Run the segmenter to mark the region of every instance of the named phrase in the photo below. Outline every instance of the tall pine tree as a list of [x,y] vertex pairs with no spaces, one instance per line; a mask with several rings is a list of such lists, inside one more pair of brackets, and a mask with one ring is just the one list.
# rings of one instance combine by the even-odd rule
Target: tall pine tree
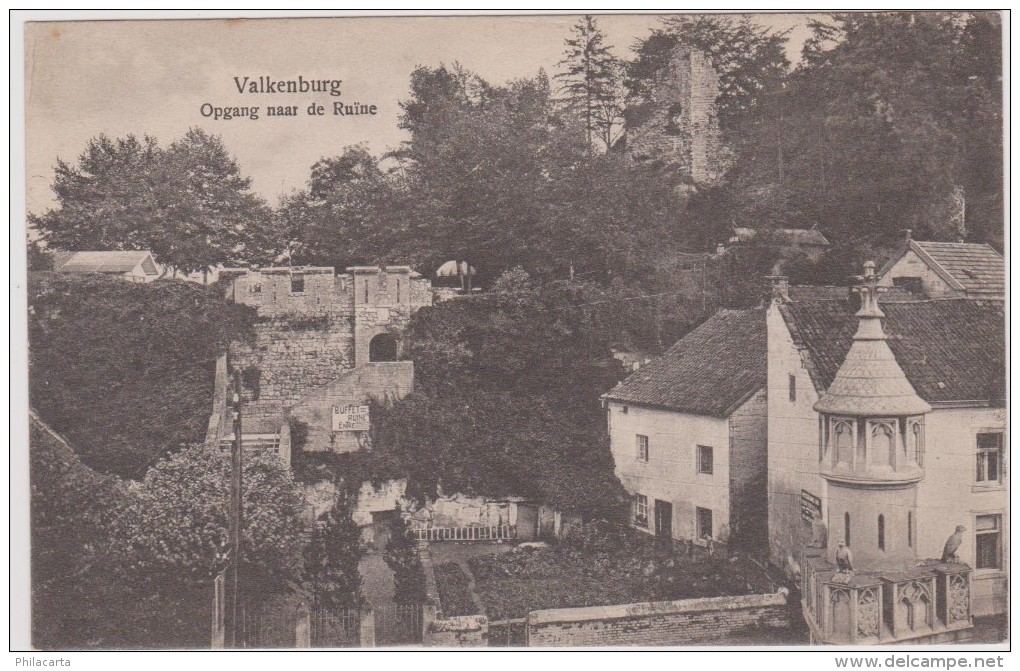
[[566,70],[555,77],[563,83],[559,90],[560,95],[568,110],[583,118],[588,148],[597,139],[608,150],[616,138],[622,121],[621,64],[612,54],[610,45],[605,44],[605,36],[592,15],[585,15],[571,30],[571,36],[566,41],[565,58],[557,64]]

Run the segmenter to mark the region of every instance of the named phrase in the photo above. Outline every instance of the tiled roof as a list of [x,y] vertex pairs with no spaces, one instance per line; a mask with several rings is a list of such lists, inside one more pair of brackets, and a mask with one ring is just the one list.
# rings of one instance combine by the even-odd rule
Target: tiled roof
[[767,369],[767,339],[764,309],[721,310],[678,342],[665,353],[631,375],[604,396],[608,399],[696,414],[723,417],[728,416],[740,403],[765,386]]
[[[775,229],[771,231],[778,241],[787,244],[792,244],[822,246],[830,246],[829,242],[818,229],[784,229]],[[752,239],[758,235],[758,229],[746,227],[733,227],[733,234],[741,242]]]
[[[1005,395],[1005,333],[1004,310],[1002,301],[986,301],[960,298],[881,304],[885,315],[884,326],[888,344],[908,380],[921,398],[932,404],[968,401],[1001,401]],[[785,302],[778,305],[797,345],[806,349],[806,364],[816,388],[821,391],[829,388],[839,367],[848,353],[858,321],[847,303],[840,301]]]
[[[846,286],[820,285],[791,285],[788,289],[788,297],[795,302],[826,300],[836,300],[849,301],[856,308],[858,301],[856,294],[851,293],[850,288]],[[918,296],[901,287],[892,286],[883,288],[884,292],[880,297],[883,304],[891,302],[914,301],[918,300]]]
[[911,241],[911,246],[920,250],[922,258],[926,255],[969,294],[979,293],[1004,294],[1005,282],[1004,259],[993,248],[986,244],[916,241]]
[[147,251],[82,251],[74,253],[58,267],[55,263],[55,269],[61,272],[84,272],[117,273],[130,272],[151,253]]

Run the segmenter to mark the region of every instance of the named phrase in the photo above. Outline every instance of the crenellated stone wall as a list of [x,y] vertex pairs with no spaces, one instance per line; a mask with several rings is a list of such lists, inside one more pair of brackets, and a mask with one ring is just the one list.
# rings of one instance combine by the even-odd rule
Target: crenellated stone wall
[[[321,404],[337,400],[362,403],[369,398],[399,398],[410,392],[413,384],[413,363],[406,361],[371,361],[372,341],[377,335],[395,340],[396,360],[407,355],[406,329],[415,310],[432,304],[431,282],[404,266],[356,266],[339,275],[330,267],[276,267],[259,270],[227,269],[221,272],[228,298],[259,310],[253,342],[234,342],[229,350],[231,367],[242,370],[245,420],[256,424],[278,426],[292,407],[297,417],[309,423],[309,449],[329,449],[338,445],[338,436],[331,432],[329,413],[322,410]],[[338,446],[343,452],[359,448],[358,436],[342,435]]]

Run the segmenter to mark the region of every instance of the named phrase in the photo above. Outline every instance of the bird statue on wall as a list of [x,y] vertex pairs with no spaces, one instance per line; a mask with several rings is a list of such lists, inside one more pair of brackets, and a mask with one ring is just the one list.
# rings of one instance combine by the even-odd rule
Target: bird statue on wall
[[853,572],[853,562],[852,553],[846,545],[844,541],[840,540],[838,544],[835,557],[836,558],[837,568],[840,573],[849,573]]
[[941,559],[942,563],[951,562],[959,562],[957,552],[963,540],[963,532],[967,529],[962,525],[958,525],[955,531],[947,540],[944,547]]

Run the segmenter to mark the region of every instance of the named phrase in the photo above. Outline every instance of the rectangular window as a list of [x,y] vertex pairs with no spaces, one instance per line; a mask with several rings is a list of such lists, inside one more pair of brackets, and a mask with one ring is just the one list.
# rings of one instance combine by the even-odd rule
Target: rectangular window
[[986,483],[1001,483],[1003,433],[977,433],[977,458],[976,481]]
[[796,376],[790,373],[788,376],[789,400],[792,404],[796,402]]
[[291,274],[291,293],[304,293],[305,281],[303,273],[298,273],[296,272]]
[[703,446],[699,445],[697,448],[697,463],[698,473],[703,474],[713,474],[713,448],[710,446]]
[[696,511],[697,536],[699,539],[713,536],[712,515],[712,510],[698,507],[697,506]]
[[1001,546],[1001,515],[978,515],[976,519],[975,542],[976,558],[975,569],[1002,569]]
[[893,286],[918,295],[922,293],[922,281],[921,277],[900,276],[902,277],[893,277]]
[[635,495],[633,499],[633,505],[634,525],[644,528],[648,528],[648,500],[646,496],[640,495]]
[[641,462],[649,462],[649,440],[647,436],[638,434],[636,437],[636,459]]

